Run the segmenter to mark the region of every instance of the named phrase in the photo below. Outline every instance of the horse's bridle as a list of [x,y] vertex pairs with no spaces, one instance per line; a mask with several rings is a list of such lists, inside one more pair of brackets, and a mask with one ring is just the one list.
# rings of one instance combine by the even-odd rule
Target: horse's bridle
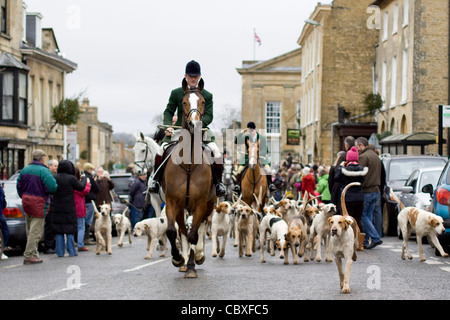
[[[194,114],[197,113],[199,116],[201,122],[203,120],[203,116],[204,114],[200,112],[197,108],[191,108],[189,112],[186,114],[185,119],[186,123],[188,123],[188,119]],[[203,97],[201,94],[202,93],[198,90],[194,89],[195,90],[190,90],[185,92],[184,96],[191,93],[198,93]]]
[[143,140],[139,140],[135,142],[137,143],[141,143],[145,144],[146,149],[145,150],[145,156],[143,160],[135,161],[134,164],[144,172],[144,169],[149,169],[149,165],[147,165],[147,159],[150,149],[150,148],[147,142]]

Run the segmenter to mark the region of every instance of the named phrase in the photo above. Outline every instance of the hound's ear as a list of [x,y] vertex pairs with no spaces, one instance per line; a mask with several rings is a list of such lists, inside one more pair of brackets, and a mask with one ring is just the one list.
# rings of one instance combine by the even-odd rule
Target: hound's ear
[[345,217],[346,222],[350,225],[353,223],[353,219],[351,217],[347,216],[348,217]]
[[188,90],[188,84],[186,78],[183,78],[182,83],[182,87],[184,92],[187,92]]
[[439,221],[435,218],[433,217],[429,217],[429,225],[433,228],[437,227],[439,225]]
[[201,93],[204,87],[204,80],[201,78],[198,84],[197,88]]

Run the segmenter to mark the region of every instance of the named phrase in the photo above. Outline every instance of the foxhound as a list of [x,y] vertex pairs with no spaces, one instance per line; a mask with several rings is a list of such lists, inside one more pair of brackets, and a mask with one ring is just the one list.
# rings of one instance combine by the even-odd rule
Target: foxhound
[[[340,281],[341,293],[351,293],[350,286],[349,287],[352,264],[352,262],[357,260],[357,256],[356,252],[358,247],[359,241],[358,242],[360,230],[355,219],[349,215],[345,205],[345,192],[352,186],[360,185],[360,182],[354,182],[347,185],[344,189],[341,195],[341,203],[343,215],[335,215],[328,218],[328,222],[331,239],[330,240],[330,244],[331,250],[335,258],[335,262],[337,266]],[[342,258],[345,260],[345,270],[343,269]]]
[[273,257],[275,254],[275,246],[280,252],[279,258],[284,260],[284,264],[288,264],[288,244],[287,240],[288,226],[286,222],[281,218],[275,215],[267,214],[262,220],[259,226],[260,242],[260,254],[261,258],[260,262],[265,263],[266,261],[264,257],[264,245],[266,241],[266,233],[269,232],[269,238],[268,250]]
[[438,250],[442,257],[448,257],[448,255],[443,249],[436,235],[445,232],[445,228],[443,225],[443,218],[433,213],[413,207],[405,207],[395,194],[391,188],[390,192],[391,198],[397,202],[400,206],[401,210],[397,217],[399,226],[402,233],[403,240],[402,247],[401,258],[405,261],[405,249],[409,260],[413,258],[407,244],[413,229],[415,230],[419,253],[419,257],[420,261],[426,261],[423,251],[422,242],[423,236],[427,236],[436,249]]

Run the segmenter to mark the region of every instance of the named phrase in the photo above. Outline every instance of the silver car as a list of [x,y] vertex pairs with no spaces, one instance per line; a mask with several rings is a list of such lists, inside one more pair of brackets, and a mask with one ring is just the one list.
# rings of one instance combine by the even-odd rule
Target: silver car
[[9,239],[6,245],[9,247],[25,247],[27,240],[26,233],[26,229],[25,214],[23,210],[22,204],[22,200],[19,196],[16,189],[17,181],[13,180],[2,180],[0,182],[3,186],[7,203],[7,207],[2,211],[6,219],[9,230]]
[[[433,192],[436,187],[438,180],[443,169],[443,166],[435,166],[437,167],[423,168],[414,170],[405,183],[401,188],[398,188],[396,193],[399,198],[406,207],[412,206],[423,210],[430,211],[430,208]],[[399,211],[399,207],[397,207],[398,213]]]

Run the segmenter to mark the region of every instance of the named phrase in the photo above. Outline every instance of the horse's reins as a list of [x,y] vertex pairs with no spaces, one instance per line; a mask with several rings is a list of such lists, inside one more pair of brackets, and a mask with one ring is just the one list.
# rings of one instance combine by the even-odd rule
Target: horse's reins
[[[146,160],[148,156],[148,154],[150,150],[150,148],[147,142],[143,140],[144,141],[136,141],[136,143],[141,143],[145,144],[146,148],[145,151],[145,155],[144,160],[135,161],[134,164],[144,171],[144,169],[147,169],[148,172],[149,166],[147,166],[147,162]],[[142,162],[142,166],[141,164]]]
[[[189,212],[188,208],[189,204],[189,189],[191,174],[198,166],[198,164],[194,165],[193,169],[191,166],[193,164],[189,164],[187,169],[183,166],[180,163],[179,166],[185,170],[187,174],[186,188],[185,205],[185,209]],[[199,115],[200,121],[202,121],[203,117],[203,113],[202,113],[196,108],[191,108],[189,112],[185,115],[185,121],[187,124],[189,117],[196,113]],[[192,90],[190,90],[186,92],[185,93],[185,97],[187,94],[194,93],[198,93],[201,95],[200,91],[196,89]],[[192,154],[194,139],[191,139],[191,154]]]

